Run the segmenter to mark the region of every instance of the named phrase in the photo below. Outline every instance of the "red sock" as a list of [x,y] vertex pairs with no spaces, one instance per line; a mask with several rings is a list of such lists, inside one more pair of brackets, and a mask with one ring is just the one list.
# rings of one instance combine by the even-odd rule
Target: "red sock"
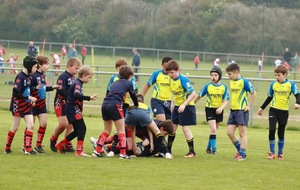
[[46,127],[44,127],[40,126],[38,130],[38,134],[37,139],[36,146],[41,146],[42,144],[42,143],[46,129]]
[[14,137],[15,136],[15,132],[14,134],[13,132],[9,130],[8,133],[7,137],[6,146],[5,150],[10,150],[11,145]]
[[58,139],[58,137],[54,137],[52,134],[50,140],[52,142],[56,142]]
[[98,142],[97,140],[97,145],[96,150],[98,153],[103,152],[102,149],[102,147],[104,144],[109,135],[109,134],[104,131],[103,131],[99,137]]
[[120,154],[126,155],[126,138],[125,133],[122,133],[118,134],[118,135],[120,146]]
[[78,140],[77,142],[77,146],[76,151],[78,155],[82,153],[83,149],[83,145],[84,141],[82,140]]
[[106,139],[105,144],[111,144],[114,138],[114,136],[110,136]]
[[25,127],[24,132],[24,144],[23,146],[25,149],[26,145],[26,137],[27,127]]
[[66,150],[68,150],[72,148],[73,147],[72,142],[68,141],[66,145]]
[[25,137],[25,148],[27,152],[30,152],[32,149],[32,140],[33,132],[26,130]]
[[66,146],[69,142],[69,140],[68,142],[66,138],[64,138],[60,143],[60,144],[62,147]]

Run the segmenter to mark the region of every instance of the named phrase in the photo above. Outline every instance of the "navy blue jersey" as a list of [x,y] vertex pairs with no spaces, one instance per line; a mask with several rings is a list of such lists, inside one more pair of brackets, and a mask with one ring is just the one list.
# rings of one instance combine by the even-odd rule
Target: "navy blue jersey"
[[90,97],[88,96],[84,96],[82,86],[83,88],[83,82],[79,79],[77,78],[70,87],[67,93],[66,99],[67,103],[66,107],[67,111],[67,117],[70,123],[76,120],[82,119],[83,101],[84,100],[90,100]]
[[13,91],[11,100],[10,109],[14,116],[23,116],[27,114],[25,113],[31,112],[32,106],[31,107],[31,102],[28,98],[29,95],[30,97],[30,85],[31,83],[30,78],[28,75],[23,72],[21,72],[16,76],[13,87]]
[[121,79],[116,81],[111,84],[109,93],[108,93],[104,99],[103,104],[117,104],[121,106],[124,102],[126,99],[126,93],[129,92],[130,96],[133,101],[135,106],[138,106],[137,98],[135,94],[135,92],[132,85],[130,81],[123,79]]
[[[46,84],[45,75],[37,70],[37,71],[30,76],[31,80],[31,95],[36,98],[37,98],[37,101],[35,103],[35,107],[37,108],[41,108],[45,106],[46,92]],[[40,84],[42,84],[42,86],[38,89],[35,88]]]
[[71,75],[71,74],[66,71],[65,71],[58,77],[57,81],[57,85],[59,85],[63,88],[61,90],[57,90],[56,93],[54,100],[54,106],[61,106],[65,104],[66,96],[67,92],[74,81],[75,79],[75,77]]

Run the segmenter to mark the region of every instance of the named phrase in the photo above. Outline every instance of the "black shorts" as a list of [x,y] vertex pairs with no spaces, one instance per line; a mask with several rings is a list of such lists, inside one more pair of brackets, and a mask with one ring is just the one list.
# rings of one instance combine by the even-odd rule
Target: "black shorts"
[[288,119],[289,115],[289,111],[287,110],[281,110],[274,108],[270,107],[269,112],[269,128],[272,129],[276,129],[276,125],[278,121],[278,124],[286,126]]
[[205,107],[206,117],[206,121],[212,120],[216,120],[216,123],[219,123],[223,121],[223,110],[221,114],[216,114],[216,112],[217,108],[211,108]]
[[61,104],[58,106],[54,106],[54,109],[57,117],[66,116],[66,104]]
[[102,116],[103,120],[108,121],[106,120],[111,120],[116,121],[120,119],[123,119],[124,117],[124,112],[122,108],[123,107],[117,104],[102,104],[101,111],[102,112]]
[[175,106],[175,107],[172,114],[172,121],[174,124],[178,124],[182,126],[196,125],[196,110],[195,106],[186,106],[184,112],[180,113],[178,113],[178,110],[179,106]]
[[171,113],[170,109],[171,105],[171,101],[165,101],[159,100],[155,98],[151,98],[151,108],[154,115],[155,116],[159,114],[165,114],[166,118],[167,119],[171,119]]
[[36,115],[47,113],[47,110],[46,105],[42,106],[41,108],[37,107],[34,107],[32,108],[33,116],[38,116]]

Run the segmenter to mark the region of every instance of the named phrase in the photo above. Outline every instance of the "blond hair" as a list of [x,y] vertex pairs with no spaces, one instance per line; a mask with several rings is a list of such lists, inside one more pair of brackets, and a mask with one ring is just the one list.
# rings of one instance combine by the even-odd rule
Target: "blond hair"
[[81,66],[81,62],[78,58],[74,57],[70,58],[67,60],[67,68],[70,67],[75,66],[73,65],[80,66]]
[[78,72],[78,78],[82,78],[84,74],[85,75],[92,75],[93,73],[92,69],[88,66],[84,66],[80,68]]

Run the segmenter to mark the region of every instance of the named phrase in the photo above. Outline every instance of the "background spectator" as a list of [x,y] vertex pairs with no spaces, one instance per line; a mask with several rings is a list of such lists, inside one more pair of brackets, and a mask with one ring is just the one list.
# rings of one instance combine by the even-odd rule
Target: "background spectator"
[[73,46],[72,44],[69,44],[68,57],[68,59],[73,57],[77,57],[77,51]]
[[[134,48],[133,51],[134,57],[133,55],[132,65],[134,69],[134,73],[138,73],[139,72],[140,60],[140,54],[138,53],[136,48]],[[135,81],[138,82],[139,80],[139,78],[136,74],[135,76]]]
[[87,51],[86,46],[84,43],[81,50],[82,61],[82,65],[84,65],[85,58],[87,54]]
[[38,53],[38,47],[34,45],[34,43],[35,42],[31,41],[30,40],[29,45],[27,49],[27,53],[29,56],[36,57]]

